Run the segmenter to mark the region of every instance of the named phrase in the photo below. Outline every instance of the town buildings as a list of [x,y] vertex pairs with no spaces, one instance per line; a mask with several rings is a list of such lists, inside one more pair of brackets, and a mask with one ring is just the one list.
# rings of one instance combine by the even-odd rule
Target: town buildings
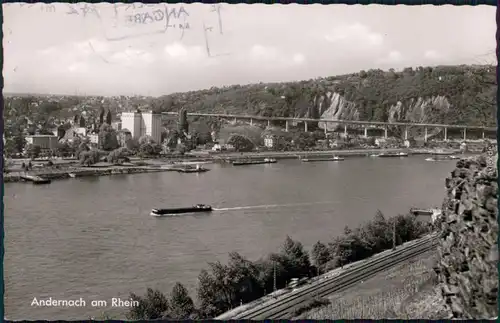
[[34,146],[38,146],[40,147],[42,152],[48,151],[51,150],[56,149],[58,142],[58,137],[54,135],[32,135],[26,137],[26,142]]
[[156,143],[161,143],[161,131],[162,127],[161,116],[150,111],[148,112],[126,112],[122,113],[121,118],[122,129],[127,129],[131,135],[133,139],[138,139],[142,136],[146,135],[151,137]]

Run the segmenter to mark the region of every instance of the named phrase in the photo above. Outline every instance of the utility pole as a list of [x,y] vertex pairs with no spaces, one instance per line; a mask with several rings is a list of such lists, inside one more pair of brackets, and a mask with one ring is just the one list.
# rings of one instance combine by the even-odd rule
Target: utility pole
[[274,270],[273,277],[273,291],[275,292],[277,290],[276,277],[276,261],[273,261],[273,272]]
[[393,250],[397,249],[396,248],[396,219],[394,219],[393,224]]

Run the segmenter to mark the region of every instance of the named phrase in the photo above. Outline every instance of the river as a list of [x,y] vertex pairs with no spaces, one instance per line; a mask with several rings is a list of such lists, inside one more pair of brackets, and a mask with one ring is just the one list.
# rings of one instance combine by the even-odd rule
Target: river
[[[342,162],[301,163],[296,160],[284,160],[274,164],[237,167],[218,165],[207,165],[213,170],[202,174],[153,173],[55,181],[46,186],[17,183],[5,183],[5,249],[4,268],[6,317],[11,320],[35,320],[85,319],[107,313],[124,319],[125,308],[110,307],[112,298],[128,299],[130,291],[143,296],[147,287],[158,288],[167,295],[177,280],[194,292],[199,271],[215,260],[226,261],[229,252],[236,251],[252,260],[278,250],[287,235],[302,242],[308,250],[318,240],[326,241],[342,232],[345,226],[356,226],[372,218],[378,208],[388,217],[405,212],[412,206],[426,207],[440,206],[444,195],[444,179],[454,167],[454,161],[432,163],[424,161],[424,155],[406,158],[347,158]],[[159,219],[148,216],[152,207],[192,205],[196,203],[206,203],[220,209],[212,214]],[[34,296],[38,299],[52,298],[62,300],[84,298],[87,303],[85,307],[43,307],[31,306]],[[108,307],[91,307],[90,300],[107,300]]]

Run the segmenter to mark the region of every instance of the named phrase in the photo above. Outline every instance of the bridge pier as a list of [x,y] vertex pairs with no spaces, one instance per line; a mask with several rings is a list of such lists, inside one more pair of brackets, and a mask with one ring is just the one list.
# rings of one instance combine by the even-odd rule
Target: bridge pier
[[272,125],[271,124],[270,120],[267,120],[267,126],[268,128]]
[[485,137],[485,131],[486,130],[482,129],[482,138],[484,141]]
[[324,125],[324,132],[326,138],[326,136],[328,131],[327,122],[325,122]]
[[406,125],[404,133],[404,139],[405,141],[408,140],[408,128]]
[[347,129],[347,125],[344,125],[344,135],[347,139],[348,132]]
[[388,138],[388,129],[386,125],[384,128],[384,138]]
[[304,131],[307,132],[308,132],[308,125],[307,121],[304,121]]
[[428,138],[428,128],[426,127],[424,127],[424,142],[427,142]]
[[368,127],[364,127],[364,137],[367,138],[368,138]]
[[289,130],[289,122],[287,119],[285,122],[285,132],[288,132]]
[[466,128],[464,128],[463,131],[463,140],[466,141]]
[[250,118],[250,125],[253,126],[253,118]]
[[447,141],[448,140],[447,135],[447,127],[444,127],[444,141]]

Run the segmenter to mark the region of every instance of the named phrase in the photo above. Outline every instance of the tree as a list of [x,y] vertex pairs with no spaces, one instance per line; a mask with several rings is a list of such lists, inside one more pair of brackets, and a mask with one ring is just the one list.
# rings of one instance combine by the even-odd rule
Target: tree
[[312,134],[313,133],[300,132],[298,132],[293,135],[293,140],[295,147],[301,150],[305,150],[306,148],[310,148],[315,146],[316,143]]
[[178,138],[182,137],[181,136],[181,134],[177,131],[179,130],[172,130],[167,134],[166,143],[167,147],[171,149],[175,149],[178,143]]
[[106,151],[110,151],[118,148],[119,146],[117,135],[116,131],[110,125],[105,123],[100,126],[98,137],[99,135],[99,142],[100,148]]
[[155,143],[145,143],[139,146],[139,154],[144,157],[147,156],[156,156],[160,154],[162,150],[162,147],[159,145]]
[[310,274],[311,266],[309,257],[308,253],[304,250],[303,246],[300,242],[292,240],[291,237],[287,236],[284,243],[281,251],[281,255],[285,258],[290,269],[291,269],[289,273],[296,276],[289,278],[296,278],[306,276]]
[[324,270],[324,266],[330,261],[333,259],[333,258],[327,246],[319,241],[317,241],[314,245],[311,252],[313,263],[319,270]]
[[241,152],[248,152],[252,151],[255,147],[254,143],[248,138],[244,136],[236,134],[234,134],[228,139],[227,144],[233,145],[236,151]]
[[41,147],[37,145],[35,145],[29,144],[26,148],[26,153],[29,158],[34,159],[38,158],[41,152]]
[[111,112],[108,108],[105,118],[106,122],[109,125],[111,125],[112,121],[112,117]]
[[65,157],[71,154],[72,152],[72,147],[66,142],[59,142],[56,147],[55,152],[57,156],[61,157]]
[[369,221],[366,225],[366,231],[369,236],[367,240],[369,240],[375,253],[386,249],[391,247],[392,243],[392,227],[388,221],[385,218],[383,214],[380,210],[377,210],[373,220]]
[[73,144],[78,144],[78,145],[75,150],[75,158],[80,159],[81,152],[82,153],[90,150],[89,146],[85,143],[80,141],[74,141]]
[[80,162],[82,165],[89,166],[98,163],[100,160],[100,155],[99,151],[95,150],[88,150],[90,151],[85,151],[81,152],[79,156]]
[[259,283],[258,277],[259,273],[257,266],[252,262],[246,259],[236,252],[229,253],[228,276],[231,282],[233,293],[233,302],[241,302],[246,303],[254,300],[262,296],[262,287]]
[[66,130],[64,126],[59,126],[57,129],[57,138],[58,140],[62,139],[65,135],[66,134]]
[[132,307],[127,315],[128,320],[152,320],[161,319],[165,312],[169,311],[169,303],[167,297],[159,291],[148,288],[145,296],[141,297],[132,293],[131,292],[130,298],[135,301],[139,301],[139,305]]
[[179,132],[184,133],[188,133],[189,129],[189,124],[187,118],[187,110],[183,109],[179,112],[179,122],[178,126],[179,128]]
[[198,278],[197,296],[201,306],[201,309],[204,315],[211,317],[217,316],[234,307],[233,301],[231,284],[228,273],[229,269],[226,265],[224,265],[219,262],[209,263],[211,274],[204,270],[200,274]]
[[80,116],[79,121],[79,127],[85,127],[86,125],[86,121],[84,117],[82,116]]
[[140,147],[138,143],[137,139],[131,138],[125,142],[125,147],[131,151],[132,152],[136,152],[139,148]]
[[123,160],[126,160],[129,155],[131,154],[130,150],[125,147],[120,147],[110,152],[106,158],[107,162],[110,163],[117,163]]
[[142,135],[138,140],[139,145],[150,144],[156,143],[155,142],[151,136],[147,135]]
[[169,302],[169,309],[167,314],[162,318],[167,318],[171,320],[182,320],[187,319],[194,313],[195,309],[193,301],[189,295],[187,290],[181,283],[177,282],[174,286],[172,290]]
[[217,286],[216,282],[210,274],[206,270],[202,270],[198,276],[197,293],[197,297],[200,307],[202,317],[215,317],[221,313],[218,309],[219,304]]
[[4,148],[4,153],[9,156],[15,154],[22,153],[24,149],[26,144],[26,140],[24,136],[21,132],[16,132],[15,134],[7,136],[6,137]]
[[99,112],[99,125],[102,125],[104,122],[104,117],[105,111],[103,107],[101,105]]

